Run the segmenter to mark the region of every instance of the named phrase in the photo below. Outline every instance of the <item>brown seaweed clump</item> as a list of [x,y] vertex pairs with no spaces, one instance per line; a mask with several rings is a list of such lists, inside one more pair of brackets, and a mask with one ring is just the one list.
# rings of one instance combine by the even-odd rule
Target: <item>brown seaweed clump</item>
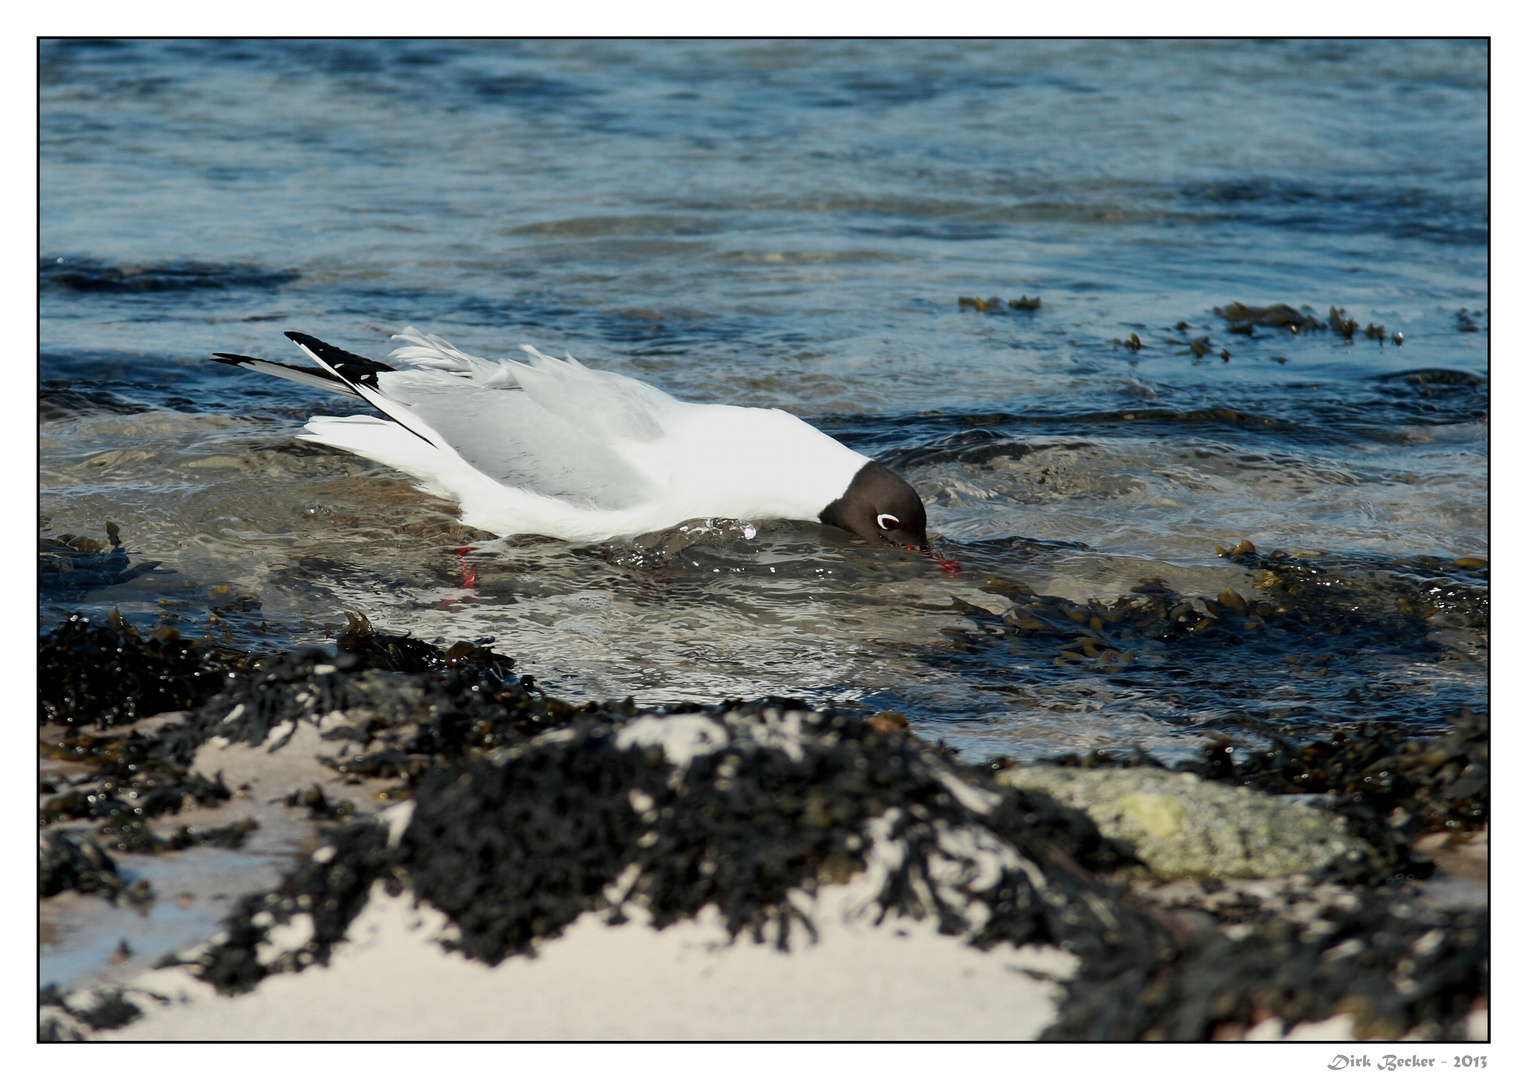
[[960,310],[974,310],[982,312],[995,313],[1008,310],[1032,313],[1041,307],[1042,299],[1038,296],[1030,298],[1025,294],[1019,298],[1007,300],[1005,306],[1002,298],[994,296],[984,299],[977,297],[959,296],[958,303]]
[[1320,322],[1311,314],[1299,311],[1286,304],[1281,303],[1263,307],[1248,306],[1237,301],[1223,307],[1216,307],[1213,312],[1228,321],[1228,332],[1252,336],[1257,326],[1287,330],[1295,334],[1320,328]]
[[1359,327],[1358,321],[1347,317],[1345,309],[1331,306],[1328,324],[1329,328],[1350,341]]

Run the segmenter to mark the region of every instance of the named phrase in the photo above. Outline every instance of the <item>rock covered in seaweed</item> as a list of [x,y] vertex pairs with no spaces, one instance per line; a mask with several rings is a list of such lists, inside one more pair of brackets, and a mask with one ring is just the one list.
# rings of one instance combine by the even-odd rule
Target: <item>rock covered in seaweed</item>
[[99,626],[83,615],[71,614],[40,640],[38,662],[39,722],[105,729],[147,717],[197,705],[227,686],[238,665],[232,655],[185,640],[169,627],[145,638],[115,611]]
[[1195,935],[1156,963],[1139,968],[1093,964],[1070,982],[1060,1018],[1042,1037],[1055,1040],[1153,1040],[1192,1041],[1238,1037],[1271,1019],[1279,1021],[1279,1034],[1298,1024],[1346,1014],[1357,1038],[1393,1040],[1406,1036],[1429,1040],[1465,1038],[1469,1012],[1488,997],[1489,914],[1425,909],[1403,890],[1390,888],[1346,894],[1294,918],[1285,913],[1246,918],[1226,932]]
[[300,969],[325,958],[376,882],[413,895],[451,917],[450,946],[490,964],[534,950],[588,911],[620,923],[636,908],[658,929],[715,906],[729,932],[788,948],[815,936],[810,899],[826,886],[857,880],[870,920],[897,915],[935,919],[939,929],[982,949],[1001,942],[1057,944],[1080,954],[1106,949],[1145,959],[1166,939],[1153,923],[1119,904],[1116,890],[1089,873],[1124,861],[1085,816],[1040,794],[1004,789],[904,732],[877,730],[860,719],[767,701],[670,715],[584,715],[571,724],[468,761],[438,764],[416,783],[413,800],[392,810],[392,836],[377,823],[343,826],[276,890],[240,904],[219,944],[180,961],[223,991],[243,991],[270,972]]

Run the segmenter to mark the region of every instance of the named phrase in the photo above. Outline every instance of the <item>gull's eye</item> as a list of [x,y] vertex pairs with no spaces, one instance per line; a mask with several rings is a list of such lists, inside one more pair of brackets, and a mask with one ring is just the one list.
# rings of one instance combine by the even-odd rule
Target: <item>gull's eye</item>
[[883,531],[890,532],[900,528],[901,523],[895,515],[889,514],[879,514],[876,519],[878,527]]

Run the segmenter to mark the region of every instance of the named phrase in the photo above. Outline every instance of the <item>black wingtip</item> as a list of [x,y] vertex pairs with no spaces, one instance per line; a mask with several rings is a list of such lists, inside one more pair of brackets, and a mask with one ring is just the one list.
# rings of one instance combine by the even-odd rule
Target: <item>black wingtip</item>
[[[286,331],[285,335],[329,367],[354,388],[364,386],[373,391],[378,389],[377,374],[396,370],[388,365],[343,350],[301,332]],[[436,443],[412,427],[396,411],[387,408],[370,398],[366,398],[397,424],[432,446]]]
[[[347,377],[351,378],[363,374],[373,375],[379,372],[394,371],[390,366],[347,351],[322,341],[310,335],[294,331],[286,331],[285,335],[295,343],[309,350],[315,355],[338,370]],[[351,370],[345,371],[348,366]]]

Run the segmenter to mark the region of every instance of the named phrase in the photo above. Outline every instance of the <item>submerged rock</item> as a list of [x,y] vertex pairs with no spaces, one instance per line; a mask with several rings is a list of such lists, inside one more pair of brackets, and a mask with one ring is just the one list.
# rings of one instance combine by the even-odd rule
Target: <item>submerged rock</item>
[[158,562],[133,561],[122,544],[118,525],[109,521],[105,523],[106,541],[67,532],[56,537],[40,537],[38,545],[38,584],[42,593],[81,598],[92,589],[125,583],[160,566]]

